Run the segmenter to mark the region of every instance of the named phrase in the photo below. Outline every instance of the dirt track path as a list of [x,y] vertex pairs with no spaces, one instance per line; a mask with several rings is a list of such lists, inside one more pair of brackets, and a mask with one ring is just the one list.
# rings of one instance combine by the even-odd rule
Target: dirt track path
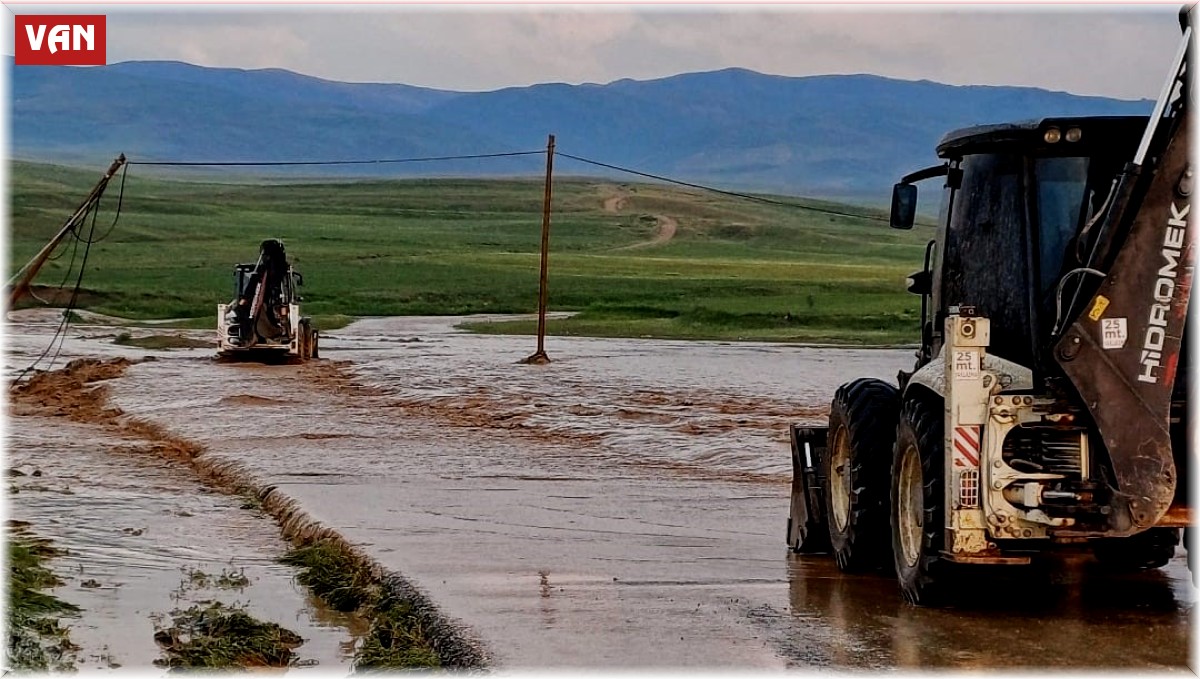
[[[679,224],[675,218],[665,215],[654,215],[657,222],[657,231],[655,236],[650,240],[616,248],[613,250],[628,250],[659,246],[668,243],[676,236]],[[619,213],[624,207],[625,203],[629,196],[625,194],[618,194],[607,198],[603,201],[603,210],[608,213]]]
[[604,211],[610,213],[618,213],[623,207],[627,196],[623,195],[615,195],[604,200],[603,207]]
[[676,235],[678,228],[678,221],[672,217],[664,215],[655,215],[655,219],[657,220],[658,230],[654,238],[648,241],[632,244],[618,249],[630,250],[663,245],[671,241]]

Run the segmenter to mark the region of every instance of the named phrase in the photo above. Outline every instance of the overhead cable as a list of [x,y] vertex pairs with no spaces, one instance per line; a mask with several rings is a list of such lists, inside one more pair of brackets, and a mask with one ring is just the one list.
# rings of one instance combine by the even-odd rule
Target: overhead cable
[[782,201],[758,195],[737,192],[685,181],[574,155],[559,152],[555,155],[591,165],[601,167],[677,185],[698,189],[714,193],[762,203],[838,216],[886,222],[890,220],[880,216],[866,214],[857,214],[786,201]]

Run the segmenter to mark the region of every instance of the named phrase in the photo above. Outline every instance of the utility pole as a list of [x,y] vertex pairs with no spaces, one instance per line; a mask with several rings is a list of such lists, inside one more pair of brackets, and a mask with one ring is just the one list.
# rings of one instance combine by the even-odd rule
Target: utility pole
[[555,146],[555,138],[552,133],[548,138],[546,157],[546,173],[545,180],[541,242],[537,349],[535,353],[523,360],[523,363],[541,365],[549,363],[550,359],[546,353],[544,346],[547,304],[548,300],[548,259],[552,188],[553,159]]
[[8,310],[12,310],[19,299],[28,292],[31,283],[43,265],[65,236],[73,230],[95,202],[99,200],[110,180],[126,162],[126,157],[122,154],[113,162],[97,184],[78,208],[55,235],[13,278],[9,286]]

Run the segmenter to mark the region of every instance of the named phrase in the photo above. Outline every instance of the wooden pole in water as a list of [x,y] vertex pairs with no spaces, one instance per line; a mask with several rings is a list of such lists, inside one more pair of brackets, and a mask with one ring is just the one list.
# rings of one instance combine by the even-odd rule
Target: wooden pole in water
[[532,355],[524,360],[526,364],[545,364],[550,362],[544,347],[546,316],[548,300],[548,259],[552,188],[553,159],[555,146],[555,138],[552,133],[548,138],[546,157],[546,174],[545,181],[541,238],[541,249],[539,293],[537,351]]
[[73,230],[92,204],[98,199],[105,189],[109,181],[127,160],[122,153],[110,166],[97,184],[72,215],[49,242],[14,276],[14,281],[9,285],[7,310],[12,310],[17,302],[29,289],[30,285],[43,265],[65,236]]

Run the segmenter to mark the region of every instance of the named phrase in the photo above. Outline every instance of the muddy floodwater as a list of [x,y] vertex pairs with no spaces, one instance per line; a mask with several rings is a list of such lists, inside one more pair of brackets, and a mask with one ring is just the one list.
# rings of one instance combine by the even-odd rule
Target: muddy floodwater
[[[893,377],[913,364],[912,350],[851,350],[750,343],[548,338],[549,366],[520,365],[533,349],[532,338],[469,335],[453,329],[459,319],[366,319],[322,337],[322,360],[299,367],[216,363],[205,349],[149,352],[113,346],[102,328],[79,328],[64,345],[63,355],[156,355],[110,383],[112,403],[204,447],[203,458],[237,463],[422,590],[502,667],[922,668],[1079,667],[1185,668],[1189,660],[1189,619],[1195,597],[1182,552],[1164,569],[1132,576],[1103,575],[1087,558],[1065,560],[1049,574],[1020,573],[983,581],[959,610],[918,609],[904,604],[891,577],[842,575],[828,558],[790,556],[784,544],[790,473],[786,428],[791,421],[820,422],[836,385],[858,376]],[[11,329],[12,366],[42,350],[48,328],[28,322]],[[241,548],[232,543],[215,558],[228,560]]]
[[356,619],[325,609],[293,583],[290,569],[275,562],[286,549],[269,518],[241,506],[245,500],[206,489],[190,471],[156,456],[137,442],[103,434],[90,427],[50,418],[21,416],[9,430],[10,506],[10,519],[29,523],[33,530],[67,552],[49,564],[65,582],[54,594],[82,608],[79,619],[64,619],[73,643],[80,647],[75,666],[83,670],[150,667],[161,654],[153,639],[156,630],[170,625],[172,611],[211,601],[240,605],[257,618],[280,623],[306,640],[297,650],[301,667],[348,670],[358,627]]

